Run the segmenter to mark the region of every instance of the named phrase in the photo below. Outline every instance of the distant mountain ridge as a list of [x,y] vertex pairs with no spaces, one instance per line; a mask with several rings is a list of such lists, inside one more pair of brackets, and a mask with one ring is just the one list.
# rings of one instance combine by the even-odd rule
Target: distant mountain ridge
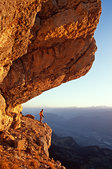
[[72,137],[60,137],[56,136],[53,132],[52,141],[52,143],[50,148],[49,150],[51,159],[52,157],[56,160],[60,159],[61,163],[68,169],[112,169],[112,150],[99,148],[98,146],[80,147],[75,141]]
[[[112,131],[111,133],[112,125],[112,108],[100,107],[93,107],[89,108],[56,108],[44,109],[44,113],[45,119],[44,117],[44,122],[47,122],[51,127],[55,133],[59,136],[70,136],[74,138],[77,142],[79,144],[82,146],[86,146],[97,145],[101,147],[110,148],[112,148]],[[33,113],[38,120],[39,118],[39,110],[41,109],[36,109],[30,110],[32,109],[27,109],[27,111],[33,112],[32,115]]]

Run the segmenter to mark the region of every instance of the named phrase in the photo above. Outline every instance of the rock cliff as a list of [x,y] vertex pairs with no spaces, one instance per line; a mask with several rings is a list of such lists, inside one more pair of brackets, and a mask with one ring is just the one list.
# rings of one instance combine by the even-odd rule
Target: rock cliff
[[111,169],[112,167],[112,160],[109,159],[112,159],[112,150],[106,148],[102,148],[98,146],[93,145],[95,146],[82,147],[78,145],[72,137],[59,137],[54,134],[53,133],[52,139],[52,143],[49,151],[50,153],[50,157],[53,157],[56,161],[58,158],[65,167],[66,165],[66,169],[106,169]]
[[31,118],[22,116],[21,121],[21,128],[20,128],[16,130],[12,128],[11,128],[7,131],[1,131],[0,134],[0,169],[45,169],[49,168],[54,169],[64,169],[66,168],[60,165],[62,164],[58,161],[55,162],[54,160],[49,158],[49,154],[48,149],[50,147],[51,143],[51,135],[52,131],[50,127],[45,123],[44,124],[39,122],[39,121],[32,119]]
[[[59,168],[60,164],[53,161],[48,158],[48,148],[50,144],[49,134],[51,131],[47,125],[43,126],[39,126],[38,122],[32,122],[33,119],[27,120],[28,117],[22,117],[21,111],[22,111],[21,103],[23,103],[47,90],[60,85],[68,81],[79,78],[87,73],[91,67],[93,62],[96,49],[96,45],[93,35],[99,21],[101,10],[101,0],[0,0],[0,145],[0,155],[2,159],[0,162],[0,167],[5,169],[12,168],[20,168],[20,165],[31,168],[37,168],[34,166],[40,166],[40,168]],[[40,140],[35,136],[41,133],[41,128],[44,134],[39,136]],[[37,150],[38,154],[34,155]],[[26,158],[28,163],[25,163]],[[35,128],[35,124],[38,129]],[[4,163],[5,160],[8,163]]]
[[19,104],[23,103],[47,90],[57,86],[70,80],[78,78],[84,75],[88,72],[91,67],[94,60],[94,56],[96,49],[96,44],[93,35],[100,18],[101,10],[101,4],[100,0],[33,0],[2,0],[0,3],[1,18],[0,23],[0,91],[5,100],[7,109],[17,106]]

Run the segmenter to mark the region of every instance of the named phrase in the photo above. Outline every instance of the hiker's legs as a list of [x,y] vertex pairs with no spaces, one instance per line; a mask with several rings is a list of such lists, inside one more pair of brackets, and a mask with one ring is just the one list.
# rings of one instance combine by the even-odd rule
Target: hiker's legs
[[40,116],[40,121],[42,124],[42,116]]

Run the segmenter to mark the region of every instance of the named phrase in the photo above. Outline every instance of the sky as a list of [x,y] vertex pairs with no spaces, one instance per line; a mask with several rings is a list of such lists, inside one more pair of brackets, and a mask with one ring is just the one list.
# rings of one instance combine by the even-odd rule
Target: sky
[[51,89],[50,90],[43,93],[39,96],[38,96],[23,104],[23,108],[28,107],[39,107],[43,108],[52,107],[80,107],[107,106],[112,107],[112,0],[102,0],[102,12],[99,24],[96,31],[95,32],[95,38],[98,49],[95,55],[95,60],[91,69],[86,75],[80,78],[66,83],[61,85],[61,86]]

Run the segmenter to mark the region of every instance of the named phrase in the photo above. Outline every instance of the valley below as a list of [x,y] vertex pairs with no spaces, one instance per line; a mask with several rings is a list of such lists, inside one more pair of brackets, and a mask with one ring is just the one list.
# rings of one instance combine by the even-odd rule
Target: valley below
[[[45,113],[43,114],[45,115],[44,122],[45,122],[51,127],[53,131],[56,135],[61,137],[70,136],[81,146],[92,146],[96,145],[102,148],[107,148],[112,149],[112,134],[111,130],[112,126],[112,109],[110,108],[101,108],[103,107],[94,108],[90,107],[92,108],[70,108],[48,109],[50,108],[45,109]],[[36,119],[39,119],[39,109],[31,109],[33,110],[24,109],[23,113],[28,112],[32,112]]]
[[[49,125],[52,129],[53,130],[51,142],[51,146],[49,150],[50,156],[50,158],[53,158],[54,160],[58,160],[68,169],[112,169],[112,135],[111,131],[112,125],[112,113],[111,115],[112,109],[110,108],[103,108],[100,107],[96,108],[77,108],[49,109],[45,109],[44,112],[44,119],[43,121]],[[36,119],[39,119],[39,109],[33,109],[32,112]],[[25,115],[25,112],[32,111],[27,109],[23,112]]]

